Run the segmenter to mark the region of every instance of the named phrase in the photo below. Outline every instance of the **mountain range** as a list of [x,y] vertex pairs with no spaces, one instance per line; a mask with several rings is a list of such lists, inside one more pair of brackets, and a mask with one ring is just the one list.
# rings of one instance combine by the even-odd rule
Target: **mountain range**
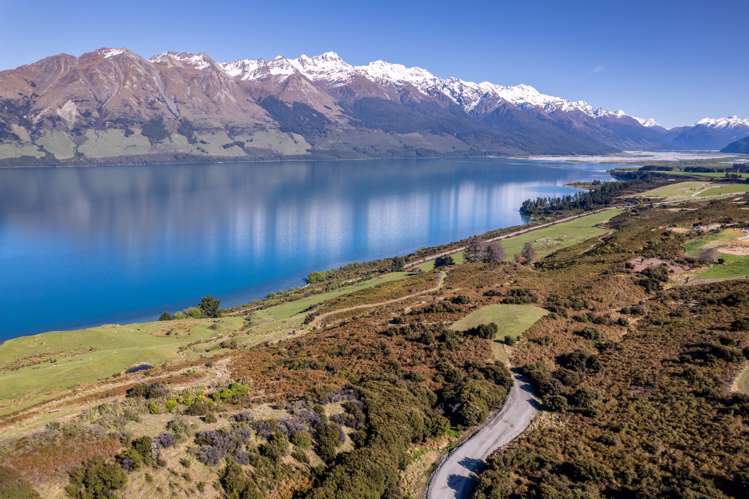
[[350,65],[334,52],[295,58],[245,59],[221,64],[204,54],[166,52],[146,59],[126,49],[101,49],[77,57],[63,54],[0,73],[0,162],[7,164],[52,163],[149,162],[202,159],[335,158],[399,157],[458,155],[596,154],[625,150],[720,149],[749,135],[749,120],[737,118],[702,119],[696,125],[666,129],[651,120],[594,107],[586,102],[545,95],[529,85],[504,85],[438,77],[424,69],[377,61],[361,66]]

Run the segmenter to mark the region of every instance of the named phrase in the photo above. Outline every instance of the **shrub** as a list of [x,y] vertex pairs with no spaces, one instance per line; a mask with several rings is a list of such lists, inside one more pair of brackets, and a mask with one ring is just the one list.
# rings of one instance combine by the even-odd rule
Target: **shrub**
[[561,366],[571,370],[583,373],[595,373],[600,371],[601,365],[598,357],[594,355],[589,355],[579,350],[568,353],[559,355],[556,360]]
[[329,277],[329,272],[325,271],[321,272],[320,271],[316,272],[310,272],[305,279],[308,284],[311,284],[325,281]]
[[496,241],[487,244],[483,258],[484,263],[499,263],[503,261],[506,257],[506,252],[500,241]]
[[198,307],[200,311],[204,317],[213,318],[219,317],[219,313],[220,301],[216,298],[212,296],[207,296],[202,298],[200,302]]
[[219,482],[228,499],[252,499],[264,497],[255,482],[249,478],[241,467],[236,462],[229,460],[219,476]]
[[149,139],[152,144],[158,143],[166,139],[169,135],[168,131],[165,126],[162,117],[158,116],[149,120],[143,124],[141,134]]
[[516,339],[513,336],[509,335],[505,335],[504,339],[504,343],[509,346],[511,346],[515,343]]
[[530,242],[526,242],[523,247],[520,253],[520,261],[525,264],[529,265],[535,261],[537,256],[536,252]]
[[464,331],[463,334],[467,336],[474,336],[485,339],[493,339],[497,333],[498,329],[497,325],[493,323],[483,324],[471,328]]
[[116,491],[124,488],[127,478],[124,472],[119,466],[105,461],[101,458],[95,458],[86,462],[80,467],[69,474],[69,483],[65,489],[66,493],[70,496],[77,499],[107,499],[116,497]]
[[39,495],[30,484],[26,481],[14,470],[8,467],[0,466],[0,498],[25,499],[40,499]]
[[166,386],[160,383],[146,384],[141,383],[129,388],[126,393],[126,396],[131,398],[136,397],[147,399],[154,399],[165,398],[169,393],[169,392]]
[[274,461],[278,461],[288,453],[289,447],[289,442],[286,436],[280,432],[276,432],[269,437],[267,442],[260,447],[260,454]]
[[745,317],[743,318],[737,319],[732,322],[729,328],[733,331],[740,331],[749,330],[749,317]]
[[335,458],[337,448],[340,442],[340,427],[335,423],[325,421],[320,424],[316,430],[315,435],[316,444],[315,449],[317,453],[323,461],[330,462]]
[[293,433],[292,432],[290,439],[291,443],[297,447],[304,449],[309,449],[312,444],[312,437],[309,432],[305,431],[298,431]]
[[514,288],[509,291],[507,296],[502,301],[502,303],[507,304],[522,304],[535,303],[539,300],[537,296],[532,290],[525,288]]
[[601,333],[597,329],[590,327],[586,327],[582,329],[575,332],[576,335],[589,340],[599,340],[601,337]]
[[248,394],[251,388],[247,384],[238,382],[232,382],[228,386],[214,392],[210,395],[211,399],[217,402],[222,401],[229,401],[235,403]]
[[555,395],[548,397],[544,398],[544,406],[547,410],[555,412],[565,412],[568,408],[568,402],[566,398],[562,395]]
[[167,312],[163,312],[159,317],[159,321],[169,321],[174,319],[175,317],[171,313]]
[[440,268],[449,266],[453,266],[455,263],[453,257],[450,255],[444,255],[437,257],[434,264],[435,268]]

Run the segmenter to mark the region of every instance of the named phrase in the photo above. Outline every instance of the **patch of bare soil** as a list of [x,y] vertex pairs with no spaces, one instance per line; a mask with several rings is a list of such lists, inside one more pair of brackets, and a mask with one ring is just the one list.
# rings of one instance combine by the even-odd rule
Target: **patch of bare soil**
[[669,272],[677,273],[686,270],[684,267],[669,261],[658,258],[651,258],[637,257],[629,260],[627,263],[634,272],[641,272],[652,267],[657,267],[661,265],[667,265]]

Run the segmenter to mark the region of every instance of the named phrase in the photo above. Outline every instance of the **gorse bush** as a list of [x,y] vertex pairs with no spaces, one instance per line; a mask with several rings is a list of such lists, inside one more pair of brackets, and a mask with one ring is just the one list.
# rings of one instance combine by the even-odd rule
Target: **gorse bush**
[[73,499],[108,499],[118,497],[117,491],[123,489],[128,477],[118,465],[105,461],[99,457],[86,462],[70,474],[69,483],[64,490]]

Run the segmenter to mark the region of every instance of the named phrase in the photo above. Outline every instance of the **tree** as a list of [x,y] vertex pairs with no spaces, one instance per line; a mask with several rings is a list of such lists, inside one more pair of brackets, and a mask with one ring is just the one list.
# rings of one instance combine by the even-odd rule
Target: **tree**
[[520,256],[523,263],[527,264],[531,264],[536,258],[536,252],[530,242],[526,242],[521,251]]
[[499,263],[503,261],[506,257],[506,252],[500,241],[495,241],[487,245],[484,255],[484,261],[487,263]]
[[435,268],[450,266],[454,265],[454,260],[452,256],[448,255],[442,255],[444,256],[440,256],[435,259]]
[[478,262],[482,260],[483,255],[484,251],[484,247],[480,239],[474,237],[469,240],[464,251],[465,259],[466,262]]
[[204,317],[215,318],[219,317],[219,311],[220,301],[216,298],[212,296],[206,296],[201,299],[199,306],[201,312]]

